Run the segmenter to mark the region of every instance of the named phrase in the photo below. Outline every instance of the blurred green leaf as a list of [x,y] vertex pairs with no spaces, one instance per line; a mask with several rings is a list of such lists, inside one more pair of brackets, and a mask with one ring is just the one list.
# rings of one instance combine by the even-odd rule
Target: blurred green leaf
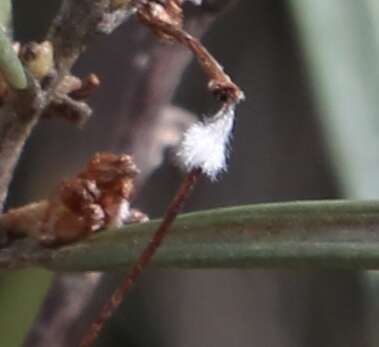
[[[173,226],[172,230],[154,258],[153,265],[165,268],[245,268],[278,267],[345,268],[350,269],[379,268],[379,202],[319,201],[321,202],[299,202],[255,205],[221,209],[185,214],[179,217]],[[153,221],[148,223],[129,225],[120,230],[102,232],[87,240],[71,245],[55,249],[28,247],[24,251],[20,248],[15,248],[15,255],[0,254],[0,265],[5,266],[9,260],[17,262],[13,265],[24,266],[39,265],[55,271],[108,271],[127,270],[135,261],[151,238],[160,221]]]
[[16,53],[8,36],[4,31],[0,29],[0,71],[9,85],[13,88],[18,89],[25,89],[27,86],[27,80],[25,72],[23,67]]
[[11,23],[12,19],[12,1],[10,0],[0,0],[0,29],[1,29],[5,32],[7,32],[10,28]]
[[362,199],[379,198],[379,150],[379,48],[379,18],[374,16],[374,12],[368,5],[368,1],[378,10],[377,0],[362,1],[350,0],[289,0],[299,29],[298,33],[304,47],[304,53],[307,59],[311,80],[318,102],[325,138],[330,150],[332,162],[336,170],[343,193],[348,197]]
[[[299,29],[299,36],[303,44],[313,87],[321,114],[321,121],[323,125],[325,138],[330,150],[331,158],[344,194],[349,198],[379,198],[379,94],[379,0],[364,0],[360,1],[350,0],[289,0]],[[379,313],[379,303],[377,291],[379,284],[378,272],[365,272],[364,285],[367,291],[367,297],[370,304],[366,313],[370,318],[370,340],[373,346],[378,345],[377,317]]]
[[12,17],[12,0],[0,0],[0,71],[9,85],[15,89],[25,89],[27,86],[27,79],[22,65],[12,45],[12,42],[10,37]]
[[0,337],[0,345],[6,347],[20,347],[27,332],[36,315],[50,283],[52,274],[43,270],[28,270],[8,272],[2,272],[0,278]]

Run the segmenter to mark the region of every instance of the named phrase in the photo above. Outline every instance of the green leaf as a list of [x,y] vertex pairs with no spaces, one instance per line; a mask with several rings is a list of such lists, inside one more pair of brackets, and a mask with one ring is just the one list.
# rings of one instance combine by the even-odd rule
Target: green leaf
[[16,53],[8,36],[4,31],[0,29],[0,71],[9,85],[15,89],[25,89],[27,86],[27,80],[25,72],[23,67]]
[[378,96],[379,84],[379,8],[377,0],[358,1],[354,0],[289,0],[298,28],[298,33],[302,43],[309,73],[316,98],[324,131],[324,137],[329,147],[331,158],[343,192],[347,198],[374,199],[379,197],[379,181],[377,177],[379,170],[379,138],[378,134],[379,124],[379,100]]
[[27,78],[22,64],[13,48],[11,39],[9,34],[11,30],[12,14],[12,0],[0,0],[0,71],[8,84],[15,89],[25,89],[27,86]]
[[0,28],[5,32],[6,32],[10,29],[12,18],[12,1],[10,0],[0,0]]
[[[171,232],[155,256],[153,262],[153,266],[167,268],[239,268],[286,267],[341,268],[352,269],[379,268],[379,201],[361,202],[337,201],[320,201],[254,205],[192,213],[180,216],[175,223]],[[20,248],[16,251],[19,266],[27,267],[38,264],[54,271],[104,271],[127,270],[136,260],[141,251],[150,240],[160,221],[153,221],[145,224],[125,226],[122,230],[101,232],[88,240],[54,250],[29,248],[25,253]],[[0,266],[5,266],[7,261],[0,251]]]
[[10,272],[0,272],[0,305],[2,309],[0,311],[0,326],[1,346],[12,347],[20,347],[38,311],[40,305],[47,291],[53,275],[49,272],[38,269],[31,269],[27,270]]

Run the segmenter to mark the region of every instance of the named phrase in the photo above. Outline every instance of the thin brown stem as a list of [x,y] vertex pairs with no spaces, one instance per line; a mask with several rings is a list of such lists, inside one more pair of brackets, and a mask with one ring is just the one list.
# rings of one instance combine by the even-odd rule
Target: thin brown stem
[[92,324],[81,342],[80,347],[91,347],[96,340],[105,323],[113,314],[120,305],[127,294],[142,272],[150,262],[159,247],[167,234],[169,233],[170,227],[174,221],[201,175],[201,171],[197,169],[190,172],[183,181],[177,193],[166,211],[162,222],[153,236],[149,243],[141,254],[138,260],[127,277],[115,291],[107,303],[103,307],[97,319]]
[[[229,75],[224,72],[223,68],[208,50],[202,44],[196,37],[194,37],[182,28],[180,22],[177,17],[181,15],[171,13],[167,4],[164,10],[162,6],[161,12],[157,12],[156,4],[148,3],[140,7],[138,11],[139,18],[155,32],[159,37],[173,41],[182,44],[193,52],[209,81],[208,86],[209,90],[217,96],[221,101],[237,103],[244,98],[243,92],[231,79]],[[169,4],[172,2],[176,3],[176,0],[172,0],[167,3]]]

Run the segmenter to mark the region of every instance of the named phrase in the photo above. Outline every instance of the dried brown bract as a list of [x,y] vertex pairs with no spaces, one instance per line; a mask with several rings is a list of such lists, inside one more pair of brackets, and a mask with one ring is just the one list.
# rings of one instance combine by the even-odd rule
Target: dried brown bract
[[[52,199],[50,208],[46,216],[46,221],[42,230],[43,243],[54,244],[60,244],[75,241],[76,238],[80,238],[106,227],[119,227],[133,217],[135,221],[135,214],[132,215],[129,202],[134,188],[134,178],[138,174],[138,170],[131,157],[127,155],[117,155],[109,153],[98,153],[90,160],[85,169],[74,178],[63,182]],[[72,223],[77,224],[76,232],[68,235],[67,230],[73,230]],[[64,218],[56,217],[60,215],[64,210]],[[69,223],[70,229],[65,225]]]
[[134,187],[134,180],[139,171],[129,155],[117,155],[109,153],[98,153],[90,160],[85,169],[75,177],[61,183],[49,200],[12,210],[1,217],[0,225],[13,234],[27,234],[38,239],[43,245],[52,246],[70,243],[88,236],[101,229],[120,226],[127,223],[133,223],[146,221],[148,217],[139,211],[130,208],[130,201]]

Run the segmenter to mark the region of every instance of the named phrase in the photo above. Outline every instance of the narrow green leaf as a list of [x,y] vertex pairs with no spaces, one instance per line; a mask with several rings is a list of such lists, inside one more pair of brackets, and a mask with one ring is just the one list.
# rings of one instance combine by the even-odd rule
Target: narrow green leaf
[[12,88],[19,89],[25,89],[27,86],[27,80],[25,72],[23,67],[15,51],[12,46],[12,42],[10,40],[8,36],[4,31],[0,29],[0,71],[6,80]]
[[9,35],[11,31],[12,13],[12,0],[0,0],[0,71],[4,77],[6,81],[12,88],[19,89],[25,89],[27,86],[27,79],[22,65],[17,55],[12,46],[12,42]]
[[324,136],[329,147],[331,158],[343,192],[347,198],[374,199],[379,197],[379,181],[377,177],[379,170],[379,138],[378,134],[379,124],[379,100],[378,96],[379,84],[379,37],[378,14],[379,9],[377,0],[358,1],[354,0],[289,0],[298,29],[299,38],[303,44],[308,69],[320,112],[320,119],[324,129]]
[[6,32],[11,29],[10,28],[12,19],[12,1],[10,0],[0,0],[0,29],[1,29],[5,32]]
[[8,272],[0,272],[0,331],[1,341],[0,345],[6,347],[20,347],[39,309],[41,303],[46,293],[51,282],[52,273],[38,269],[28,269],[28,270]]
[[0,71],[8,84],[15,89],[25,89],[27,86],[27,79],[22,65],[16,53],[13,48],[11,40],[9,34],[11,32],[12,12],[12,0],[0,0]]
[[[303,202],[255,205],[206,211],[181,215],[173,226],[172,231],[154,258],[153,266],[166,268],[237,268],[282,267],[345,268],[350,269],[379,268],[379,201],[361,202],[337,201]],[[104,271],[127,270],[130,265],[134,263],[156,229],[159,220],[143,224],[127,226],[121,230],[103,232],[83,242],[53,250],[33,249],[24,255],[19,249],[17,254],[20,258],[19,266],[29,266],[37,264],[55,271]],[[0,266],[6,263],[0,252]]]

